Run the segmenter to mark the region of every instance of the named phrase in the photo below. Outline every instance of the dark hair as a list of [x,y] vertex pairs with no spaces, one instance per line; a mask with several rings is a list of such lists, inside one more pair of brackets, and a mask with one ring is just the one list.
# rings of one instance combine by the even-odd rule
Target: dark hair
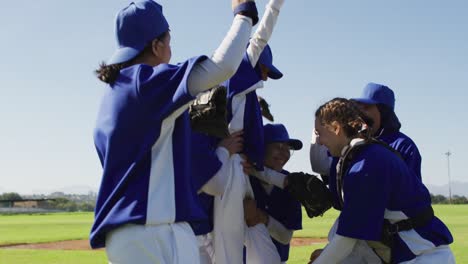
[[[119,75],[121,70],[134,64],[136,60],[140,58],[144,54],[150,52],[152,48],[152,40],[139,54],[132,59],[128,61],[121,63],[114,64],[108,65],[103,61],[99,64],[99,68],[95,70],[95,74],[96,74],[98,79],[104,82],[109,84],[113,84],[116,80]],[[166,31],[156,38],[154,40],[162,40],[168,36],[169,32],[170,31]]]
[[343,129],[347,136],[352,138],[357,137],[363,137],[367,138],[370,137],[370,132],[368,128],[372,126],[372,121],[365,114],[360,111],[355,102],[344,98],[335,98],[322,105],[316,110],[315,117],[320,120],[322,124],[330,124],[335,121],[342,125]]
[[401,124],[398,118],[395,113],[389,106],[382,104],[377,104],[377,107],[380,113],[381,118],[381,122],[380,133],[383,134],[390,133],[394,133],[399,131],[401,127]]

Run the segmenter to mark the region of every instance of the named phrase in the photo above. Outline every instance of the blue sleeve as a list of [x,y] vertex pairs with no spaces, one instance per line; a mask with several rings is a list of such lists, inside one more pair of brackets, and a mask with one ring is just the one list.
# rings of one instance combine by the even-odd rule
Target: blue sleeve
[[385,211],[390,195],[390,167],[386,166],[386,162],[381,161],[386,157],[380,156],[379,158],[379,153],[368,152],[366,148],[355,160],[351,161],[352,165],[344,177],[344,205],[340,215],[337,233],[343,236],[365,240],[380,240]]
[[301,204],[297,201],[292,200],[289,207],[287,207],[287,217],[284,222],[283,225],[287,228],[291,230],[301,230],[302,228],[302,215]]
[[383,138],[381,139],[386,142],[393,148],[400,153],[401,156],[410,170],[416,175],[419,180],[421,180],[421,165],[422,159],[419,151],[416,145],[411,138],[401,132],[396,133],[381,137]]
[[418,179],[422,180],[421,171],[421,165],[422,159],[418,149],[416,145],[412,142],[409,145],[401,151],[402,154],[406,164],[411,171],[416,175]]
[[191,71],[196,64],[197,63],[206,59],[206,56],[199,56],[188,60],[182,63],[175,65],[165,64],[161,64],[155,67],[142,64],[137,73],[137,79],[136,88],[139,99],[147,108],[147,110],[153,113],[158,113],[161,120],[168,116],[173,112],[188,103],[195,98],[188,91],[187,81]]
[[249,159],[254,165],[258,171],[263,171],[264,165],[263,165],[265,154],[265,146],[264,139],[263,122],[260,105],[258,101],[256,92],[252,91],[247,94],[246,98],[243,122],[244,122],[243,139],[244,137],[244,147],[243,152],[247,155]]
[[[238,111],[243,113],[242,122],[244,142],[244,153],[259,171],[263,171],[264,148],[263,121],[261,111],[256,92],[251,90],[249,93],[245,94],[244,103],[241,107],[244,107],[243,111]],[[261,79],[256,71],[252,66],[248,58],[248,55],[245,53],[244,57],[237,71],[231,79],[230,79],[224,84],[227,88],[227,96],[228,101],[227,105],[228,113],[228,121],[231,122],[233,118],[233,112],[234,112],[232,103],[235,97],[244,92],[256,84],[261,81]]]
[[192,132],[192,147],[191,151],[192,163],[192,173],[195,190],[199,190],[204,185],[218,172],[222,165],[216,154],[217,141],[215,138],[196,132]]
[[256,70],[252,66],[247,53],[245,53],[240,65],[238,69],[234,75],[228,80],[224,84],[227,88],[227,94],[229,100],[236,95],[243,92],[248,89],[261,80],[259,75]]

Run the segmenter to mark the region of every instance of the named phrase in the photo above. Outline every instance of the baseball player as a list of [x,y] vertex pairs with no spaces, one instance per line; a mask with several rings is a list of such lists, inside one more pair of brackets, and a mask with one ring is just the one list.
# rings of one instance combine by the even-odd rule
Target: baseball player
[[419,179],[421,179],[421,156],[417,147],[411,138],[400,131],[401,124],[394,111],[395,105],[395,99],[394,92],[388,87],[382,84],[370,83],[364,87],[361,97],[350,99],[358,103],[360,109],[373,121],[372,130],[373,137],[377,138],[387,143],[400,153],[408,167],[414,172]]
[[232,26],[221,44],[211,57],[198,56],[176,65],[168,64],[171,58],[169,25],[162,12],[162,7],[154,1],[146,0],[132,3],[120,11],[116,18],[116,37],[118,48],[110,59],[96,71],[98,78],[108,84],[100,108],[94,133],[94,141],[103,169],[103,174],[95,211],[95,217],[90,236],[91,248],[105,248],[110,263],[200,263],[196,237],[187,222],[203,218],[204,213],[198,202],[194,180],[191,175],[190,138],[190,125],[187,111],[188,105],[197,94],[211,88],[230,77],[239,66],[248,41],[253,23],[258,19],[254,2],[232,1],[235,15]]
[[[249,41],[249,45],[239,68],[235,75],[223,84],[228,90],[228,111],[229,129],[230,133],[243,130],[244,144],[244,152],[258,167],[263,169],[264,148],[263,141],[263,126],[260,108],[255,90],[263,86],[263,82],[269,78],[278,79],[282,77],[282,73],[272,64],[272,53],[267,43],[271,35],[284,0],[270,0],[258,28]],[[230,177],[223,197],[215,197],[214,218],[214,225],[215,257],[217,263],[242,263],[244,240],[246,245],[261,245],[260,249],[251,250],[247,247],[247,263],[280,263],[280,258],[274,245],[271,240],[266,225],[257,225],[248,229],[245,225],[243,213],[243,197],[254,197],[248,177],[244,174],[242,164],[243,159],[238,155],[233,155],[230,160],[231,167],[229,171]],[[246,232],[238,232],[242,229]]]
[[[288,260],[290,244],[294,230],[302,229],[302,220],[301,207],[300,203],[291,196],[287,191],[272,184],[251,176],[250,180],[255,196],[255,200],[249,200],[250,206],[254,208],[248,216],[248,225],[253,226],[260,223],[266,224],[272,240],[281,258],[281,262],[284,263]],[[266,146],[264,164],[269,168],[287,175],[288,173],[283,168],[289,159],[291,150],[300,150],[302,147],[302,141],[295,139],[291,139],[284,125],[280,124],[268,124],[264,126],[265,146]]]
[[198,196],[203,209],[206,214],[205,218],[190,222],[191,227],[197,237],[200,255],[200,264],[210,264],[215,263],[213,240],[213,210],[214,196],[222,196],[225,188],[228,173],[225,173],[230,156],[241,151],[243,146],[242,131],[237,132],[224,139],[220,140],[215,137],[193,131],[192,136],[192,175],[194,179],[198,179],[199,183],[196,185],[201,191]]
[[[387,143],[400,154],[408,167],[421,180],[421,156],[415,143],[407,136],[400,131],[401,125],[394,111],[395,99],[393,91],[386,86],[374,83],[370,83],[365,86],[361,98],[350,99],[357,102],[360,108],[373,122],[372,129],[374,137]],[[311,159],[312,169],[316,172],[322,175],[326,175],[330,174],[329,185],[331,190],[336,189],[336,166],[338,162],[337,158],[332,159],[327,153],[326,147],[314,142],[311,145]],[[358,243],[355,252],[348,257],[346,263],[361,263],[365,258],[367,263],[373,263],[377,262],[375,254],[368,248],[366,244]],[[337,228],[338,221],[336,221],[329,234],[329,238],[331,239]],[[337,203],[337,197],[333,196],[336,209],[340,210],[340,206]]]
[[315,129],[319,143],[325,145],[333,157],[340,157],[338,168],[337,187],[334,191],[338,197],[342,208],[336,233],[320,255],[313,263],[339,263],[349,255],[358,241],[365,241],[378,255],[384,263],[455,263],[453,255],[448,245],[454,241],[447,227],[434,215],[428,190],[419,179],[409,168],[395,150],[383,143],[374,143],[365,132],[367,124],[365,117],[352,101],[340,98],[336,98],[319,107],[316,112]]

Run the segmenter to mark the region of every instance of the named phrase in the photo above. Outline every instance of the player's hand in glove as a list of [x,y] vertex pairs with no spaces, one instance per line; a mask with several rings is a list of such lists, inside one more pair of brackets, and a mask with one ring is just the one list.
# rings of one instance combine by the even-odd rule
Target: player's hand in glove
[[227,93],[225,86],[218,86],[199,95],[189,108],[189,112],[190,116],[192,129],[195,131],[219,138],[224,138],[229,135],[227,119],[227,101],[226,97]]
[[298,200],[304,207],[309,217],[310,218],[323,215],[327,210],[331,208],[332,204],[332,199],[330,190],[327,187],[320,179],[313,175],[301,172],[295,172],[288,175],[286,188],[292,196]]

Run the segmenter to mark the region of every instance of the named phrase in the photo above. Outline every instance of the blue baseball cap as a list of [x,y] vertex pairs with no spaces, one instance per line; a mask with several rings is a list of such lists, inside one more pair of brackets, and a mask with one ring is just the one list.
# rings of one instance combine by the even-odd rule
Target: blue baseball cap
[[258,62],[266,66],[269,70],[268,77],[272,79],[279,79],[283,77],[283,75],[273,64],[273,58],[271,49],[269,45],[267,44],[260,55]]
[[355,98],[351,99],[351,100],[366,104],[382,104],[387,106],[394,110],[395,100],[394,92],[388,87],[384,85],[380,84],[372,83],[368,83],[365,87],[363,92],[360,98]]
[[169,30],[169,25],[162,12],[162,6],[151,0],[145,0],[143,1],[133,2],[123,9],[117,14],[115,32],[118,48],[107,62],[107,65],[115,64],[129,61],[139,54],[153,40]]
[[268,125],[264,125],[264,138],[265,144],[273,143],[278,142],[284,142],[288,144],[293,150],[299,150],[301,149],[303,145],[301,141],[297,139],[291,139],[284,125],[280,124],[266,124]]

